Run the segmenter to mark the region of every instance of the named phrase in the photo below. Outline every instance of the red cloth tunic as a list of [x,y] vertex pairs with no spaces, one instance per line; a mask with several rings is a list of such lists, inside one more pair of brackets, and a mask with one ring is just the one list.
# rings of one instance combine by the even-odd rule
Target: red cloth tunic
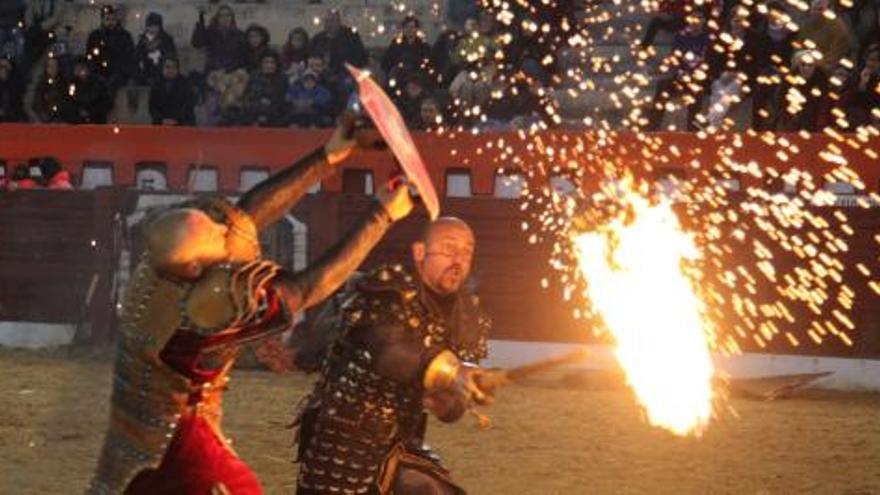
[[[126,495],[214,495],[219,485],[233,495],[262,495],[263,491],[260,482],[250,468],[229,449],[204,417],[195,415],[182,418],[159,467],[141,472],[132,481],[126,491]],[[258,322],[233,334],[206,336],[179,329],[166,345],[160,355],[164,362],[196,383],[203,383],[213,380],[225,367],[226,361],[216,361],[202,359],[201,350],[209,346],[259,333],[270,322],[281,314],[281,306],[277,297],[270,292],[268,308]],[[198,403],[199,397],[192,397],[193,404]]]

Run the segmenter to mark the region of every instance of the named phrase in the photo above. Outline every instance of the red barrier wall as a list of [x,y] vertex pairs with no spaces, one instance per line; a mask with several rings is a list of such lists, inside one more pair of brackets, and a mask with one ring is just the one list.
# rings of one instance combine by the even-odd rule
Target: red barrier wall
[[[730,145],[732,159],[744,163],[753,160],[783,172],[794,165],[821,175],[833,167],[818,156],[830,149],[838,152],[862,177],[868,190],[877,192],[880,187],[880,170],[874,150],[880,148],[880,136],[860,141],[852,135],[768,135],[728,134],[706,137],[690,133],[658,133],[649,138],[625,133],[615,136],[613,145],[605,144],[600,134],[577,132],[549,132],[542,135],[538,146],[514,133],[498,133],[443,135],[415,133],[414,138],[442,195],[446,174],[451,169],[468,168],[471,173],[473,194],[492,194],[497,167],[516,167],[511,157],[516,155],[526,161],[544,160],[542,156],[531,152],[537,147],[563,148],[580,141],[585,149],[580,160],[589,160],[592,152],[604,159],[633,163],[644,158],[644,149],[656,148],[652,166],[688,172],[694,159],[706,164],[718,162],[717,151],[721,145]],[[167,166],[169,190],[187,191],[189,171],[197,166],[217,167],[221,191],[238,191],[241,169],[256,166],[277,170],[326,141],[330,131],[287,129],[176,128],[141,126],[67,126],[0,124],[0,160],[5,159],[9,166],[35,156],[55,155],[78,177],[86,162],[106,162],[112,165],[114,185],[134,186],[137,163],[160,162]],[[394,168],[387,152],[359,151],[344,167],[371,168],[377,181],[386,178]],[[321,184],[324,191],[341,191],[342,182],[340,174]],[[510,152],[503,156],[499,152],[502,148]],[[639,174],[644,167],[633,167]],[[586,183],[596,177],[584,177]],[[750,178],[742,177],[746,186]]]

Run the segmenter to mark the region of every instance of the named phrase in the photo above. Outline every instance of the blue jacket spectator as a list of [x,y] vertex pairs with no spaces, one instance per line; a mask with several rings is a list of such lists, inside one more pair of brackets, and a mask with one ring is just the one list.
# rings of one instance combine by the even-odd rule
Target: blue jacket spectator
[[293,125],[304,127],[322,127],[331,125],[332,121],[326,111],[333,104],[333,96],[329,89],[320,84],[318,75],[311,71],[306,71],[300,80],[290,88],[287,94],[287,99],[291,106],[290,119]]

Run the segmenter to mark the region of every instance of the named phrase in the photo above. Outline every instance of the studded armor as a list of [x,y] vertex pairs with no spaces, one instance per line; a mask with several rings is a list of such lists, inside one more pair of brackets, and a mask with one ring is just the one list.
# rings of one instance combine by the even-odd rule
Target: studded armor
[[422,376],[428,363],[441,352],[448,350],[464,361],[476,362],[485,357],[487,335],[491,323],[480,308],[476,296],[462,292],[442,302],[418,282],[417,278],[398,265],[383,267],[363,277],[343,310],[341,336],[334,344],[323,366],[321,377],[300,415],[299,442],[300,471],[298,485],[302,493],[385,493],[394,474],[395,462],[388,462],[394,453],[416,454],[440,476],[446,477],[445,469],[421,453],[425,422]]
[[236,346],[221,347],[218,351],[191,356],[174,353],[186,340],[218,343],[272,325],[288,326],[290,319],[283,306],[267,287],[279,270],[276,265],[258,258],[251,262],[212,266],[199,280],[189,282],[162,276],[155,267],[146,251],[134,273],[124,304],[112,386],[110,423],[101,454],[97,473],[89,489],[92,494],[121,494],[132,478],[144,469],[158,466],[180,420],[185,417],[198,416],[206,419],[220,439],[225,439],[220,429],[222,391],[228,381],[227,374],[236,356]]

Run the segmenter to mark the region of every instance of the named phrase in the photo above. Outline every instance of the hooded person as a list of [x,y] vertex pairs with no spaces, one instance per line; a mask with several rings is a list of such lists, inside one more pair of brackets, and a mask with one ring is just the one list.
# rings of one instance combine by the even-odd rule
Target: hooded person
[[139,38],[135,51],[135,59],[137,75],[137,79],[140,84],[151,85],[162,78],[162,69],[164,61],[169,58],[177,59],[177,51],[174,39],[164,29],[162,16],[155,12],[150,12],[147,16],[145,22],[145,29]]

